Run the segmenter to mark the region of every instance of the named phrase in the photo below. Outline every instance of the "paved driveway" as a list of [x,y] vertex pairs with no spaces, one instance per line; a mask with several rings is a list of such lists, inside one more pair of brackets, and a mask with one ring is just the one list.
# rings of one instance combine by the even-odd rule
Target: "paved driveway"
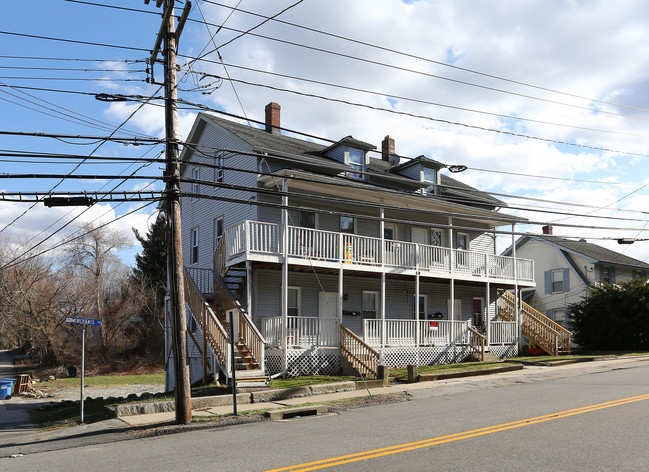
[[[3,445],[18,433],[37,431],[28,414],[28,410],[39,405],[41,402],[30,400],[25,400],[17,397],[13,397],[9,400],[0,400],[0,445]],[[6,351],[0,351],[0,378],[16,378],[16,373],[14,367],[15,356]]]

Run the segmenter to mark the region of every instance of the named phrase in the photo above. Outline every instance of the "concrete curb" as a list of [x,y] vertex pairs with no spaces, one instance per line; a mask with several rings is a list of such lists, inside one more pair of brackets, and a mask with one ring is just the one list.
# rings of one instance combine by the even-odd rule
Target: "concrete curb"
[[[237,394],[237,403],[246,404],[277,401],[292,398],[310,397],[330,393],[353,391],[357,390],[357,382],[345,382],[279,389],[268,390]],[[174,402],[170,401],[113,405],[104,407],[108,418],[119,418],[125,416],[171,412],[175,411]],[[192,398],[192,409],[197,409],[232,405],[232,395],[220,395],[216,396]]]
[[[416,382],[434,381],[467,377],[471,377],[478,376],[515,371],[524,369],[525,366],[520,363],[512,364],[481,369],[448,373],[432,374],[418,374]],[[406,377],[401,377],[397,379],[404,383],[409,383]]]

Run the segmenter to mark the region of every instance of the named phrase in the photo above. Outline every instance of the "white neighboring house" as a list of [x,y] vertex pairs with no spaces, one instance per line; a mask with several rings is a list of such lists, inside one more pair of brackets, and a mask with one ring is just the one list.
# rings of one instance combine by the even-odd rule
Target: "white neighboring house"
[[[585,294],[588,286],[598,282],[608,282],[613,284],[638,278],[646,279],[649,275],[649,264],[583,240],[566,239],[552,235],[552,226],[544,226],[542,235],[526,235],[516,241],[516,252],[519,257],[534,259],[535,263],[535,278],[538,282],[536,289],[522,289],[522,299],[561,325],[569,327],[568,310],[569,305],[580,301]],[[502,254],[511,255],[511,247]]]

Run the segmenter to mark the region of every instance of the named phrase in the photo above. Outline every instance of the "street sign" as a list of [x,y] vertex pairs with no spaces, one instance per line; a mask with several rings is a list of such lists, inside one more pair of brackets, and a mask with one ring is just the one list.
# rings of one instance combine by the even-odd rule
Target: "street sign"
[[85,325],[94,326],[100,326],[101,324],[101,320],[94,319],[90,319],[75,317],[66,317],[65,322],[68,323]]

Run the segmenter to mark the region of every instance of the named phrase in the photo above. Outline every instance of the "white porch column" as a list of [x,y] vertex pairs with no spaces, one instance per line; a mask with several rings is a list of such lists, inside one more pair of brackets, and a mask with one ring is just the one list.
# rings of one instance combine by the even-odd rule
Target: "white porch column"
[[344,297],[343,290],[343,269],[342,264],[339,269],[338,280],[338,291],[337,312],[337,316],[340,324],[342,324],[343,318],[342,319],[343,313],[343,295]]
[[420,274],[419,270],[416,271],[415,288],[415,318],[416,322],[415,329],[415,337],[416,359],[417,365],[421,364],[420,363],[419,340],[420,342],[420,312],[419,308],[420,286]]
[[246,259],[246,311],[249,315],[252,320],[252,309],[251,305],[252,301],[252,271],[250,261]]
[[490,311],[490,282],[487,280],[486,287],[485,306],[486,312],[485,316],[486,320],[486,334],[487,340],[486,347],[489,348],[490,336],[491,322]]
[[281,298],[282,339],[281,344],[283,351],[283,362],[282,369],[287,370],[287,359],[288,319],[288,231],[288,197],[286,193],[288,189],[287,180],[283,180],[282,189],[284,193],[282,197],[282,246],[281,251],[283,255],[282,274]]
[[449,228],[448,232],[450,255],[450,271],[451,275],[450,282],[450,298],[449,317],[452,322],[451,325],[451,335],[452,343],[455,344],[455,323],[453,323],[455,317],[454,286],[454,277],[453,275],[456,262],[456,256],[454,247],[453,230],[453,218],[449,216],[448,221]]
[[386,340],[385,319],[386,308],[385,305],[386,278],[385,271],[385,236],[384,231],[385,227],[384,222],[384,207],[381,205],[380,212],[380,227],[381,249],[381,308],[381,350],[385,347]]
[[522,344],[523,340],[522,329],[522,322],[521,311],[520,294],[518,284],[518,274],[515,239],[515,222],[512,226],[512,232],[511,236],[512,244],[513,270],[515,285],[514,289],[515,305],[515,320],[517,324],[517,340],[519,355],[522,351]]

